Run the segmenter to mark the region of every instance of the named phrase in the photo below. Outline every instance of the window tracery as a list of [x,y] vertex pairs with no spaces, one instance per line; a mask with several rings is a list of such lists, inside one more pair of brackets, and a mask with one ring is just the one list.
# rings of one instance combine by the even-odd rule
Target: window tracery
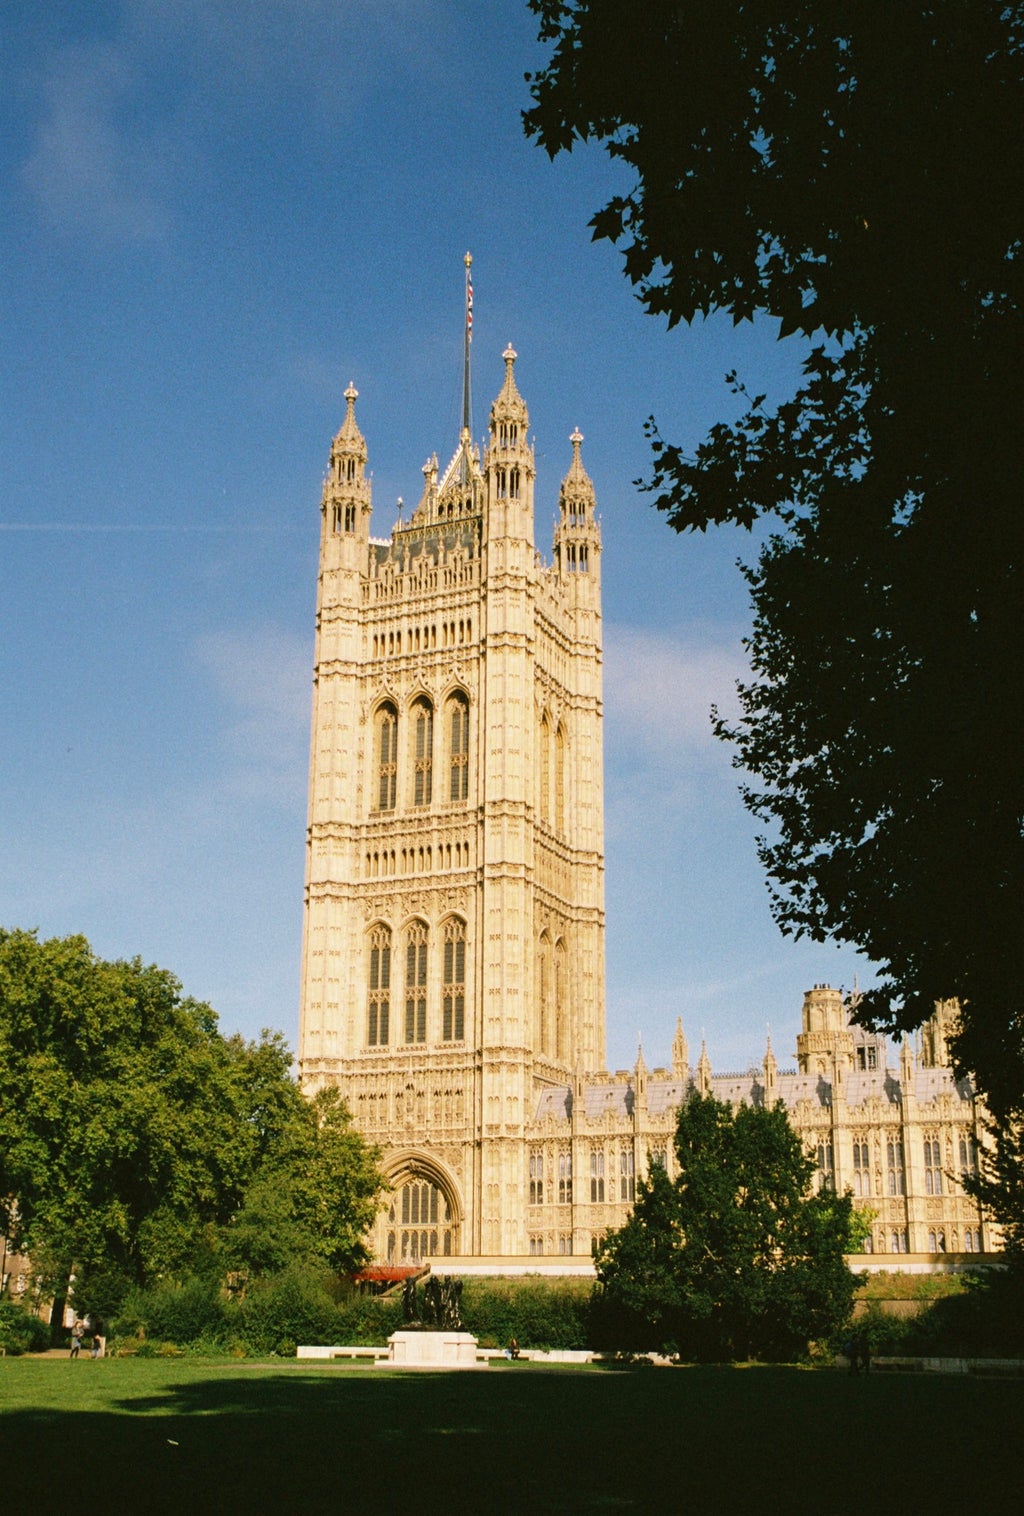
[[450,799],[455,802],[468,800],[469,726],[468,700],[459,692],[451,697],[448,704],[449,722]]
[[544,1204],[544,1156],[542,1150],[533,1150],[529,1156],[529,1204],[534,1205]]
[[377,784],[378,810],[390,810],[395,808],[397,795],[397,749],[398,717],[397,710],[393,704],[386,702],[379,707],[375,717],[378,786]]
[[387,1256],[389,1263],[413,1263],[429,1257],[451,1255],[456,1237],[448,1201],[439,1186],[419,1176],[414,1176],[403,1184],[393,1197],[388,1213]]
[[420,699],[415,702],[412,708],[413,736],[413,804],[418,807],[429,805],[432,797],[433,708],[428,700]]
[[405,1018],[405,1040],[407,1044],[426,1042],[426,998],[428,930],[425,924],[417,921],[412,924],[406,933]]
[[937,1136],[927,1136],[924,1141],[925,1194],[930,1195],[939,1195],[943,1194],[941,1160],[941,1145]]
[[453,918],[444,925],[444,980],[442,992],[442,1040],[446,1042],[465,1040],[465,979],[466,939],[465,924],[460,918]]
[[391,947],[391,932],[385,925],[378,925],[370,934],[370,951],[367,1041],[369,1046],[386,1046],[389,1041]]

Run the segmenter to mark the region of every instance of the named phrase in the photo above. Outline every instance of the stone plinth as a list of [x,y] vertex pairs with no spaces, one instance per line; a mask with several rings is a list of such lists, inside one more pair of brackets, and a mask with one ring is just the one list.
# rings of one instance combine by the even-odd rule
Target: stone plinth
[[400,1330],[388,1338],[388,1358],[377,1362],[375,1366],[387,1368],[431,1369],[470,1369],[484,1366],[477,1359],[477,1339],[470,1333],[451,1330],[424,1331]]

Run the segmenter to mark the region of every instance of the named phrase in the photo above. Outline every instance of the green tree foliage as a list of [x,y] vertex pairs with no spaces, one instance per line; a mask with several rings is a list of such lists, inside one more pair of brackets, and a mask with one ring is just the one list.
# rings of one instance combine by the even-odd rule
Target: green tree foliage
[[369,1260],[362,1238],[375,1216],[382,1183],[375,1166],[376,1150],[370,1151],[352,1126],[350,1115],[336,1088],[319,1091],[310,1102],[295,1099],[275,1147],[262,1161],[225,1233],[225,1247],[232,1269],[254,1279],[276,1274],[292,1263],[329,1268],[337,1272],[351,1272]]
[[628,1222],[606,1239],[597,1262],[600,1286],[599,1331],[612,1345],[639,1350],[673,1345],[687,1358],[710,1360],[745,1358],[787,1359],[803,1355],[810,1341],[828,1338],[848,1317],[856,1282],[845,1262],[854,1224],[852,1199],[829,1191],[808,1195],[812,1166],[780,1103],[770,1110],[743,1105],[736,1110],[712,1097],[693,1094],[680,1110],[675,1145],[681,1173],[674,1182],[657,1166],[640,1186],[637,1204]]
[[291,1078],[291,1055],[280,1034],[266,1034],[258,1044],[221,1036],[212,1009],[187,997],[171,974],[138,961],[104,963],[81,937],[40,942],[33,933],[0,930],[0,1194],[5,1195],[11,1236],[58,1285],[74,1272],[76,1305],[108,1319],[129,1287],[193,1273],[220,1274],[231,1262],[232,1223],[269,1190],[290,1194],[277,1231],[265,1243],[280,1265],[297,1252],[343,1269],[362,1259],[359,1235],[372,1218],[380,1185],[375,1155],[351,1129],[345,1108],[333,1093],[305,1102]]
[[1024,1093],[1024,932],[1019,928],[1024,866],[1024,514],[1018,505],[1024,458],[1022,209],[1024,205],[1023,7],[1000,0],[935,0],[875,8],[800,0],[529,0],[553,49],[548,67],[534,78],[526,128],[552,154],[593,139],[635,174],[635,185],[593,217],[594,234],[623,245],[626,272],[647,309],[673,323],[720,310],[739,320],[765,314],[807,342],[803,384],[774,410],[730,376],[745,406],[739,421],[718,423],[692,452],[663,439],[652,421],[655,502],[678,531],[773,516],[777,528],[747,575],[756,615],[749,650],[755,677],[741,691],[737,762],[754,778],[746,802],[771,828],[760,848],[783,930],[851,941],[882,967],[879,987],[862,996],[862,1019],[909,1030],[941,999],[959,996],[965,1006],[957,1060],[976,1073],[996,1110],[1009,1110]]

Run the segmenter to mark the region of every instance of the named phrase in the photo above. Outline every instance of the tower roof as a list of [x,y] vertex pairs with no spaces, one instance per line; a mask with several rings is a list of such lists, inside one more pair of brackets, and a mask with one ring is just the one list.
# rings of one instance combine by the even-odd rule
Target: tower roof
[[514,366],[518,354],[509,343],[502,355],[506,365],[505,379],[502,388],[492,404],[491,411],[491,423],[492,429],[498,422],[517,422],[524,430],[524,438],[529,419],[526,404],[519,392],[515,381]]
[[571,501],[577,505],[582,504],[593,508],[595,504],[595,497],[593,484],[582,463],[581,446],[584,439],[577,426],[569,438],[573,448],[573,457],[568,471],[562,482],[560,493],[560,499],[563,504]]
[[366,444],[355,418],[355,402],[358,397],[358,392],[351,380],[343,395],[346,401],[346,413],[341,426],[334,439],[332,451],[340,451],[357,454],[365,459],[366,453]]

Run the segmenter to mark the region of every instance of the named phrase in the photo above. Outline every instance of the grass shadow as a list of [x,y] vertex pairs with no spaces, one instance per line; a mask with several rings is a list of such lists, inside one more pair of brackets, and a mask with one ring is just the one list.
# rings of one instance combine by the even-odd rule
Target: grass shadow
[[[0,1366],[0,1460],[7,1508],[87,1511],[353,1511],[367,1509],[578,1512],[609,1508],[675,1512],[695,1504],[784,1507],[789,1512],[836,1513],[906,1509],[909,1490],[918,1510],[946,1501],[957,1473],[970,1484],[972,1508],[985,1498],[999,1508],[1024,1476],[1017,1434],[1024,1408],[1024,1385],[918,1378],[854,1380],[842,1374],[782,1368],[641,1369],[618,1374],[512,1366],[475,1373],[397,1373],[351,1368],[112,1361],[93,1365],[49,1363],[18,1391],[19,1364]],[[892,1506],[868,1465],[891,1481]]]

